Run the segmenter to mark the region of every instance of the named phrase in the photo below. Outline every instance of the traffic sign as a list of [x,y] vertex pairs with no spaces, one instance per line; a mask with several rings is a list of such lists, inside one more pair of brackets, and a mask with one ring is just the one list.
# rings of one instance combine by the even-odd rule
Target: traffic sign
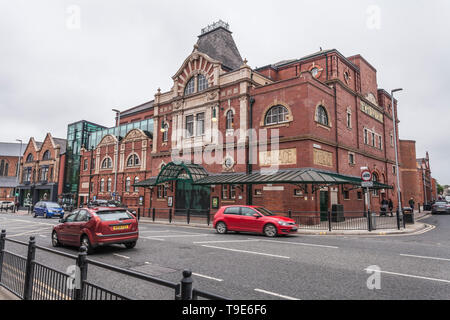
[[361,183],[361,187],[366,188],[372,188],[373,186],[373,182],[371,181],[364,181]]
[[372,175],[370,171],[368,170],[363,170],[361,173],[361,179],[366,182],[371,181],[372,179]]

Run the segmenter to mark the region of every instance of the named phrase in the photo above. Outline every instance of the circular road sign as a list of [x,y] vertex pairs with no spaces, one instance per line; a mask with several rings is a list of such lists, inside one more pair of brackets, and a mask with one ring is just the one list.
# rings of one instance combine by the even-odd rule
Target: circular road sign
[[361,173],[361,178],[362,180],[367,182],[372,180],[372,175],[370,171],[368,170],[363,170]]

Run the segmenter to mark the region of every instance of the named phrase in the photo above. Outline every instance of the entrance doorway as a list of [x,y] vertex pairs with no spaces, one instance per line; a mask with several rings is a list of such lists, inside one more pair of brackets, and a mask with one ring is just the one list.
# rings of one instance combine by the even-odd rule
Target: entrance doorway
[[327,191],[320,191],[320,215],[321,221],[327,221],[328,219],[329,200],[329,192]]

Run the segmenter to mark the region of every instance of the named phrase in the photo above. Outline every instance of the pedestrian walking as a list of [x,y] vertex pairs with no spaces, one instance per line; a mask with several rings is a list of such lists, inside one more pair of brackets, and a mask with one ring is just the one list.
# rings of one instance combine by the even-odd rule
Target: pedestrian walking
[[412,196],[410,200],[409,199],[409,204],[412,210],[413,213],[414,211],[415,202]]
[[388,205],[388,200],[387,202],[386,198],[383,198],[382,202],[381,200],[381,209],[380,216],[385,216],[387,215]]
[[394,208],[393,202],[391,198],[389,198],[388,203],[388,207],[390,212],[391,218],[393,215],[393,206]]

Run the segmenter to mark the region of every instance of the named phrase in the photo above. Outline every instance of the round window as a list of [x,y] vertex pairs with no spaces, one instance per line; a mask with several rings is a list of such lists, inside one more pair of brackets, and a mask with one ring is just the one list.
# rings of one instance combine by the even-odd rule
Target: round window
[[311,74],[314,76],[312,77],[317,77],[319,73],[319,69],[316,67],[312,69],[311,70]]

